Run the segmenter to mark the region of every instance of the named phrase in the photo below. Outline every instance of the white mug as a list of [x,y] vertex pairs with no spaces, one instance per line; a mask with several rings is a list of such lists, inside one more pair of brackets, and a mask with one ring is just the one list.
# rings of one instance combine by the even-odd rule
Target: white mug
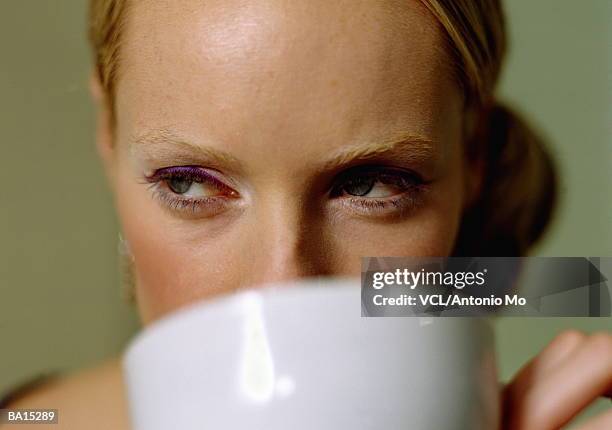
[[260,287],[193,304],[153,323],[136,336],[125,352],[123,362],[131,417],[134,430],[254,429],[259,430],[394,430],[404,429],[427,430],[481,429],[494,430],[499,428],[499,396],[491,322],[484,318],[361,317],[359,280],[320,280]]

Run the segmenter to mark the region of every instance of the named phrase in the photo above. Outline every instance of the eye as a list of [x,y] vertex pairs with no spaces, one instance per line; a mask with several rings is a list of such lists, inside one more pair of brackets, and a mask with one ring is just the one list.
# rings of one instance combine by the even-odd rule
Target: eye
[[330,191],[332,201],[338,203],[337,207],[348,209],[355,214],[368,217],[388,217],[397,218],[411,213],[424,203],[427,190],[431,181],[426,181],[417,173],[409,170],[386,166],[357,166],[344,171],[336,178]]
[[173,210],[187,212],[193,215],[212,215],[227,207],[230,200],[237,198],[239,194],[219,177],[220,173],[197,166],[175,166],[157,170],[151,175],[146,177],[146,181],[151,184],[154,194],[163,205]]
[[424,183],[424,182],[417,174],[400,169],[378,166],[366,166],[353,168],[343,172],[336,181],[331,193],[332,197],[339,197],[344,195],[377,199],[382,199],[392,197],[406,192]]

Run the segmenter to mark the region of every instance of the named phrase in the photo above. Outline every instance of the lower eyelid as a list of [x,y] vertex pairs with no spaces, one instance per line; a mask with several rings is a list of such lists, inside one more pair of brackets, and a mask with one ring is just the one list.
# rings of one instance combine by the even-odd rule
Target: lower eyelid
[[403,194],[387,198],[372,198],[351,196],[337,199],[342,206],[359,213],[359,215],[373,217],[381,216],[385,217],[389,216],[394,217],[399,217],[406,216],[417,210],[425,203],[428,192],[428,187],[420,185],[417,189],[405,192]]
[[178,194],[174,194],[169,190],[164,190],[159,187],[161,181],[154,183],[151,191],[154,198],[166,209],[176,213],[180,213],[188,215],[204,217],[212,216],[221,212],[227,208],[227,198],[221,196],[197,198],[180,197]]

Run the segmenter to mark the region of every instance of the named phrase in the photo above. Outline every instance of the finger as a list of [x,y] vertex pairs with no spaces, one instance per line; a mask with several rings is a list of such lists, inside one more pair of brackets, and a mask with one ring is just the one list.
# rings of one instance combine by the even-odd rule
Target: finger
[[504,388],[504,396],[522,396],[525,391],[533,384],[533,381],[542,377],[556,366],[562,362],[587,339],[586,333],[576,330],[566,330],[557,335],[537,356],[520,369],[511,382]]
[[612,410],[610,410],[597,416],[591,419],[579,427],[577,430],[605,430],[612,429]]
[[505,386],[502,392],[503,406],[502,411],[504,415],[503,418],[504,428],[512,429],[519,428],[519,424],[522,408],[521,403],[527,390],[538,380],[558,364],[562,362],[577,348],[587,339],[587,335],[583,332],[571,329],[563,331],[554,338],[536,357],[531,360],[519,370],[511,382]]
[[567,422],[597,397],[607,392],[612,387],[612,334],[597,333],[591,336],[560,363],[546,377],[535,380],[532,386],[520,400],[519,415],[519,428],[548,429],[558,428]]
[[555,337],[527,367],[532,367],[526,370],[541,372],[547,371],[553,368],[564,360],[583,343],[587,339],[587,335],[583,332],[574,329],[563,331]]

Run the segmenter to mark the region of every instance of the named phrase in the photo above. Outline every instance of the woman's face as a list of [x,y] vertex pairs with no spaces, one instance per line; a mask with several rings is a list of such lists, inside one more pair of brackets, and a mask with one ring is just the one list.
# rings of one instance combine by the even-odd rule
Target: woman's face
[[138,306],[145,324],[188,302],[256,283],[317,275],[359,275],[362,256],[444,256],[452,251],[468,189],[467,170],[462,151],[462,101],[436,20],[416,1],[336,1],[145,0],[131,2],[123,35],[116,93],[116,131],[112,142],[105,124],[98,142],[113,184],[122,228],[134,256]]

